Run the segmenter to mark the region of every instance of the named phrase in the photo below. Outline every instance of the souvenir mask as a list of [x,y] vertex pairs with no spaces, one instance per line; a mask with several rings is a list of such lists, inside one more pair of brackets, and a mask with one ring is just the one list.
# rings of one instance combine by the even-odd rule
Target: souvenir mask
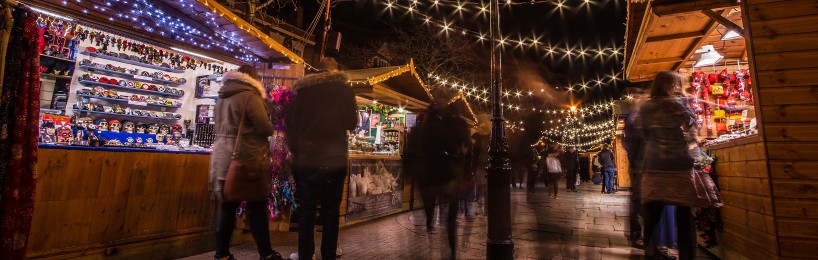
[[109,127],[109,131],[114,132],[119,132],[121,128],[121,123],[117,120],[112,120],[108,122]]
[[112,107],[108,106],[109,107],[104,107],[104,112],[109,113],[113,113],[114,111],[114,109]]
[[158,143],[162,143],[164,140],[165,134],[164,134],[161,133],[156,135],[156,142]]
[[160,124],[159,130],[160,134],[166,135],[169,134],[170,128],[168,125],[164,124],[162,124],[161,126]]
[[124,114],[130,115],[133,112],[131,108],[125,108],[124,110]]
[[[136,133],[144,134],[146,130],[147,126],[144,124],[139,124],[134,128],[136,129],[135,132]],[[139,141],[140,143],[142,142],[140,141]]]
[[124,114],[124,110],[119,106],[116,106],[114,109],[114,113],[119,114]]
[[82,128],[87,129],[89,126],[89,124],[93,124],[93,120],[92,119],[87,117],[83,117],[78,119],[78,123]]
[[135,140],[134,139],[133,137],[129,137],[126,139],[128,145],[129,144],[133,144]]
[[147,143],[150,144],[154,143],[154,139],[152,138],[147,138]]
[[58,142],[66,142],[70,141],[71,137],[71,129],[67,126],[61,126],[57,134],[58,140]]
[[158,124],[154,124],[156,123],[152,124],[148,127],[148,134],[157,134],[159,130],[159,128]]
[[[133,122],[127,121],[123,121],[122,125],[123,131],[123,132],[128,133],[134,133],[134,129],[135,125]],[[131,143],[134,141],[130,141]]]
[[109,130],[108,129],[108,123],[106,119],[97,119],[95,122],[96,128],[105,131]]
[[135,143],[142,144],[143,142],[143,141],[142,137],[137,137],[135,141],[137,142]]

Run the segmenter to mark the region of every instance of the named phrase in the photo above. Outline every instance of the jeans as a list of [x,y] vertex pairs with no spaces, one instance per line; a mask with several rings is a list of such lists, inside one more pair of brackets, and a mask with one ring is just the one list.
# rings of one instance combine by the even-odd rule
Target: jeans
[[[677,240],[680,260],[690,260],[695,259],[696,251],[696,236],[690,207],[678,206],[677,205],[675,214],[677,233]],[[657,228],[657,224],[659,224],[665,204],[656,203],[643,204],[646,212],[646,219],[644,229],[645,239],[646,243],[654,240],[654,229]]]
[[608,193],[612,193],[613,191],[614,179],[615,168],[611,167],[606,167],[603,169],[604,181],[604,192]]
[[[260,256],[268,256],[273,254],[270,240],[269,225],[266,205],[268,201],[263,201],[247,202],[246,206],[247,212],[247,216],[251,232],[258,248],[258,252]],[[215,257],[219,258],[231,255],[229,251],[231,236],[235,227],[236,217],[237,210],[241,202],[225,201],[221,201],[220,209],[216,231],[216,250]]]
[[[298,222],[298,251],[299,259],[312,259],[315,250],[314,233],[316,209],[317,204],[321,203],[321,219],[323,226],[321,249],[322,259],[336,259],[336,253],[339,230],[340,202],[342,198],[344,179],[346,175],[346,168],[335,169],[302,167],[295,168],[297,196],[300,200]],[[322,180],[315,181],[296,177],[302,174],[313,176],[327,176]]]

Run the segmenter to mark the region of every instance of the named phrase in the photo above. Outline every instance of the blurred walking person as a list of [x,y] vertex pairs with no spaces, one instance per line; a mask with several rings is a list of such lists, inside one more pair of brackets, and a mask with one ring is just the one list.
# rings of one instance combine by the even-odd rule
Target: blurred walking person
[[563,171],[558,155],[559,153],[555,150],[553,151],[549,151],[549,153],[541,162],[541,168],[544,169],[545,177],[547,179],[551,186],[546,188],[550,196],[553,191],[553,198],[556,199],[558,198],[559,185],[557,184]]
[[[233,201],[226,199],[224,193],[225,183],[228,178],[228,169],[234,159],[239,158],[243,162],[250,164],[269,164],[269,143],[267,138],[272,135],[274,130],[267,114],[263,99],[265,91],[258,79],[258,73],[254,67],[247,65],[243,65],[238,70],[225,73],[223,77],[224,83],[218,93],[219,97],[215,107],[215,132],[216,136],[211,159],[210,186],[214,199],[219,201],[220,207],[216,232],[216,244],[215,259],[235,259],[229,251],[231,236],[236,224],[236,213],[242,201]],[[247,219],[261,259],[282,259],[279,253],[272,249],[269,235],[267,202],[270,186],[267,186],[266,192],[259,192],[260,196],[255,200],[246,201]],[[263,175],[260,179],[269,179],[270,175]],[[240,189],[244,187],[229,187]]]
[[408,141],[407,148],[404,158],[404,166],[408,174],[414,176],[417,181],[423,201],[426,220],[427,232],[436,233],[433,220],[435,205],[439,202],[448,204],[448,211],[446,221],[449,246],[452,259],[456,258],[456,221],[458,210],[458,201],[463,198],[467,190],[464,184],[466,179],[467,169],[467,157],[471,143],[468,125],[449,102],[453,96],[444,90],[438,90],[433,93],[434,101],[420,124],[413,129]]
[[603,184],[603,193],[610,194],[614,193],[614,179],[616,171],[615,159],[613,152],[608,149],[608,144],[603,144],[602,149],[597,155],[597,159],[602,166]]
[[563,153],[562,163],[562,167],[565,173],[566,187],[568,191],[577,192],[576,188],[578,179],[579,169],[579,156],[574,147],[569,147],[566,152]]
[[646,98],[641,89],[635,88],[630,88],[625,90],[630,94],[632,98],[631,102],[634,104],[633,108],[627,115],[624,122],[623,139],[622,143],[627,155],[629,167],[629,172],[632,186],[629,207],[629,238],[633,247],[640,248],[644,248],[644,242],[642,233],[643,229],[639,219],[640,215],[644,220],[641,198],[641,187],[640,183],[641,177],[640,161],[642,156],[644,141],[642,135],[633,124],[639,112],[638,107]]
[[348,84],[348,75],[338,70],[338,65],[333,58],[325,58],[319,65],[320,73],[307,76],[296,83],[293,89],[297,96],[287,109],[285,117],[288,142],[293,158],[294,174],[299,202],[298,235],[298,259],[312,259],[315,250],[314,232],[317,203],[321,202],[321,219],[323,228],[321,247],[321,259],[335,259],[338,238],[340,207],[347,164],[348,150],[347,131],[354,131],[358,121],[357,106],[353,90]]
[[[634,125],[644,138],[644,148],[642,161],[641,192],[647,219],[644,226],[645,241],[651,241],[665,205],[672,204],[677,205],[675,214],[678,237],[679,258],[683,260],[694,259],[696,249],[695,232],[691,215],[691,206],[700,206],[701,199],[697,194],[697,189],[715,191],[715,186],[698,187],[695,180],[698,176],[694,170],[694,158],[698,158],[701,154],[696,142],[697,127],[695,118],[682,97],[682,83],[680,74],[669,71],[661,71],[656,77],[651,88],[650,99],[640,106],[638,114],[634,120]],[[647,258],[656,259],[660,255],[655,245],[647,245],[645,250]],[[711,200],[709,206],[716,207],[720,206],[720,201]]]

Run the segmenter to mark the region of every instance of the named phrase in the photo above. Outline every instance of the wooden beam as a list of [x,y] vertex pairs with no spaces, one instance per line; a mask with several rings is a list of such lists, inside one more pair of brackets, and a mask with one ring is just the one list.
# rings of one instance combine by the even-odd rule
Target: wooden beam
[[734,31],[743,37],[744,37],[744,29],[740,26],[734,23],[725,17],[716,13],[717,12],[707,9],[709,10],[702,10],[701,12],[712,19],[723,25],[729,29]]
[[240,29],[245,31],[252,36],[256,38],[266,45],[271,49],[281,53],[286,57],[296,64],[304,62],[303,58],[302,58],[282,45],[282,44],[270,37],[267,33],[262,31],[234,13],[231,10],[215,1],[211,0],[195,0],[199,3],[202,4],[208,8],[214,13],[222,16]]
[[705,36],[705,32],[699,31],[695,31],[693,32],[681,33],[668,35],[649,37],[646,41],[646,43],[664,41],[683,39],[697,38]]
[[704,10],[722,9],[732,7],[736,7],[740,5],[739,0],[694,0],[690,1],[668,0],[654,0],[653,5],[653,11],[656,15],[661,16],[689,12],[694,12]]
[[625,80],[631,80],[631,74],[636,71],[637,63],[639,56],[643,52],[642,47],[645,43],[646,39],[648,38],[647,35],[652,27],[654,22],[657,17],[656,16],[651,9],[651,5],[648,5],[643,18],[638,34],[636,43],[633,48],[633,55],[630,59],[626,61],[625,74]]
[[668,58],[664,58],[648,60],[638,61],[637,64],[640,65],[645,65],[663,63],[673,63],[682,62],[684,59],[680,57],[672,57]]
[[[683,61],[676,65],[673,71],[677,71],[682,68],[685,64],[691,57],[695,52],[704,42],[707,37],[701,37],[695,41],[685,53],[683,57]],[[718,27],[718,22],[714,20],[711,20],[708,25],[705,35],[710,35]],[[717,12],[717,16],[723,16],[728,10],[722,10]]]

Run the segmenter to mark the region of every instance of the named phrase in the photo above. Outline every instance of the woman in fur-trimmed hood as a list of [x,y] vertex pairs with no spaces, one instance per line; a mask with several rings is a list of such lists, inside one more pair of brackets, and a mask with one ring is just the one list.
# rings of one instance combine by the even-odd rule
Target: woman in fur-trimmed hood
[[261,83],[251,75],[238,71],[230,71],[223,75],[223,87],[218,91],[219,98],[214,109],[215,115],[215,131],[216,139],[214,143],[210,178],[212,184],[214,180],[225,180],[241,116],[245,101],[248,102],[240,147],[239,156],[243,158],[260,157],[267,154],[268,148],[267,138],[273,134],[273,127],[268,117],[264,103],[264,90]]
[[[252,66],[244,65],[236,71],[227,72],[223,76],[223,87],[218,91],[219,97],[214,108],[215,116],[215,140],[211,157],[210,178],[210,185],[213,197],[219,200],[219,211],[218,224],[216,230],[216,250],[215,259],[234,259],[229,250],[231,236],[235,226],[236,212],[242,201],[230,201],[223,199],[223,188],[232,159],[237,136],[241,136],[237,151],[237,158],[248,163],[269,163],[269,146],[268,137],[273,134],[274,129],[267,113],[264,100],[265,92],[261,84],[258,80],[258,73]],[[281,255],[272,249],[269,237],[267,198],[263,197],[256,200],[246,202],[247,217],[261,259],[282,259]],[[241,125],[241,133],[237,133]],[[241,119],[244,112],[244,120]]]

